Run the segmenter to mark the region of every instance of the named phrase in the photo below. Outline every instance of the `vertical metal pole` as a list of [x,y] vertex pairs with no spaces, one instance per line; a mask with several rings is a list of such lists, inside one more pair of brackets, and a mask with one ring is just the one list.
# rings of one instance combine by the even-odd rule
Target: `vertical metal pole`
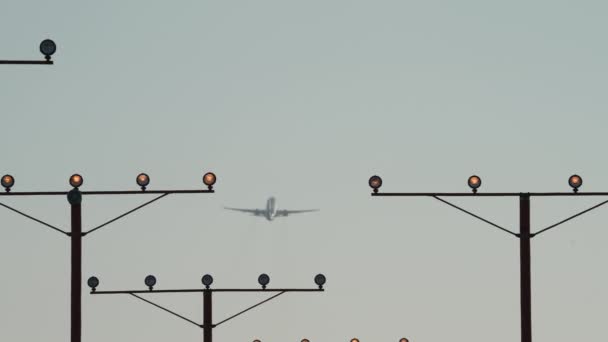
[[530,248],[530,198],[529,194],[520,194],[520,201],[520,274],[521,296],[521,342],[532,342],[531,302],[531,271]]
[[82,195],[76,187],[68,193],[68,201],[71,206],[71,295],[71,342],[81,342],[81,312],[82,260],[82,230],[81,207]]
[[203,315],[204,313],[203,322],[204,342],[212,342],[212,331],[213,327],[212,322],[212,291],[206,289],[203,293],[204,309]]

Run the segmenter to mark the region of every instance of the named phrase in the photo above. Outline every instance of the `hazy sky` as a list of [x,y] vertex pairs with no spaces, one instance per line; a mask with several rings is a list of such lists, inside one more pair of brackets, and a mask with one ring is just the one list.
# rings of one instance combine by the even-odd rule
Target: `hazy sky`
[[[601,1],[363,1],[353,0],[163,1],[54,1],[2,0],[0,14],[0,59],[39,59],[38,42],[49,37],[58,43],[54,66],[0,66],[0,104],[2,160],[0,172],[16,176],[15,191],[68,190],[67,178],[76,171],[84,176],[83,190],[136,189],[135,175],[146,171],[151,177],[150,189],[201,187],[201,174],[212,170],[219,176],[215,195],[171,196],[85,238],[83,279],[97,274],[103,290],[144,288],[143,277],[155,273],[159,288],[199,288],[202,274],[212,273],[217,287],[256,287],[259,273],[271,275],[271,286],[308,287],[319,271],[327,275],[326,293],[287,294],[215,329],[215,341],[289,342],[307,337],[313,342],[347,341],[356,336],[363,342],[396,341],[404,335],[412,341],[510,342],[519,340],[519,240],[428,198],[370,198],[367,180],[373,174],[383,175],[385,191],[467,191],[466,178],[473,173],[482,176],[482,191],[569,191],[566,178],[576,172],[584,178],[583,191],[607,191],[608,179],[605,152],[606,111],[608,5]],[[608,276],[605,270],[608,208],[602,208],[532,240],[533,337],[535,341],[607,341]],[[66,341],[69,337],[69,239],[4,209],[0,213],[0,341]],[[83,296],[83,341],[201,341],[203,331],[129,296],[91,296],[86,289]],[[532,199],[532,230],[537,231],[602,199]],[[3,202],[69,230],[69,205],[64,197],[47,198],[1,198]],[[84,198],[83,215],[86,230],[146,201],[143,197]],[[515,231],[519,228],[517,199],[462,199],[453,201]],[[269,221],[221,209],[225,206],[262,207],[268,196],[277,196],[279,206],[289,209],[321,208],[320,212]],[[203,320],[201,295],[149,295],[154,300],[196,320]],[[216,323],[267,296],[218,294],[214,298]]]

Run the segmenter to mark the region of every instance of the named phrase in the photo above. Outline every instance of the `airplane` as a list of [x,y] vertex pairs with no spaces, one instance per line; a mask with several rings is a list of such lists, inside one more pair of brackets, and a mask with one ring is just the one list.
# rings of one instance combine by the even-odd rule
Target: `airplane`
[[226,209],[230,210],[250,213],[256,216],[264,216],[268,221],[272,221],[276,217],[288,216],[290,214],[310,212],[318,211],[320,209],[296,210],[292,210],[278,209],[276,200],[274,197],[270,197],[267,201],[266,208],[262,209],[243,209],[239,208],[223,207]]

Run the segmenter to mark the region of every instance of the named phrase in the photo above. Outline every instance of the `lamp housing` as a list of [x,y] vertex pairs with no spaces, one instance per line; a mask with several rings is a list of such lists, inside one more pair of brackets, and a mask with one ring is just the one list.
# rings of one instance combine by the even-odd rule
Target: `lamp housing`
[[269,283],[270,279],[270,278],[267,274],[263,273],[265,274],[261,274],[258,278],[258,282],[262,287],[264,290]]
[[480,187],[482,182],[480,177],[476,175],[473,175],[469,177],[467,182],[469,187],[471,188],[474,193],[476,193],[478,188]]
[[213,281],[213,277],[211,275],[207,274],[205,274],[202,278],[201,280],[203,284],[208,290]]
[[83,177],[79,174],[74,174],[70,177],[69,181],[70,185],[75,188],[79,188],[83,183]]
[[91,276],[87,281],[88,286],[91,288],[93,292],[95,291],[99,284],[99,280],[97,277],[93,276]]
[[150,182],[150,177],[145,173],[140,173],[136,178],[136,180],[137,184],[141,187],[142,191],[145,191],[147,186]]
[[214,184],[216,183],[217,179],[216,175],[212,172],[209,172],[205,174],[202,179],[204,184],[208,186],[209,190],[212,190]]
[[382,178],[379,176],[375,175],[371,177],[370,178],[368,182],[369,186],[373,189],[374,193],[377,193],[379,188],[382,186]]
[[322,274],[317,274],[314,279],[314,281],[319,287],[319,289],[322,289],[324,284],[326,283],[326,277]]
[[11,189],[15,182],[14,177],[8,174],[7,174],[3,176],[2,177],[0,181],[3,188],[4,187],[6,192],[10,192]]
[[148,285],[149,290],[151,291],[156,284],[157,282],[156,277],[152,275],[149,275],[145,277],[144,282],[147,287]]
[[46,60],[48,61],[50,60],[52,55],[56,52],[56,45],[54,41],[50,39],[44,39],[40,44],[39,48],[40,52],[44,55]]
[[576,174],[570,176],[568,180],[569,185],[573,188],[574,193],[578,192],[578,189],[583,183],[582,177]]

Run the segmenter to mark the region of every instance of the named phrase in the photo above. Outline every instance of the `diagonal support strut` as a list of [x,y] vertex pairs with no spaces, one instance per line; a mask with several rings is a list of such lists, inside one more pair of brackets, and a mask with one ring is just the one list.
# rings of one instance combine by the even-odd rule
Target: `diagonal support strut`
[[452,203],[437,196],[433,195],[432,197],[443,203],[448,205],[467,214],[476,218],[484,222],[489,224],[494,227],[499,229],[514,236],[519,237],[519,235],[490,221],[479,216],[456,205]]
[[185,317],[172,311],[157,304],[142,297],[132,293],[128,293],[132,296],[141,300],[158,308],[175,316],[192,324],[200,328],[202,328],[200,324],[196,323],[196,322]]
[[575,218],[593,210],[602,206],[608,203],[608,200],[602,202],[580,212],[560,221],[541,230],[531,235],[535,236],[558,226]]
[[96,227],[91,229],[82,235],[86,235],[95,231],[101,228],[122,218],[148,205],[170,194],[171,193],[165,193],[161,195],[147,202],[146,202],[139,206],[120,215]]
[[63,230],[43,221],[24,213],[3,203],[0,203],[0,206],[4,207],[16,213],[25,217],[41,224],[49,228],[61,233],[65,235],[69,235],[69,233]]
[[216,324],[214,324],[214,327],[218,326],[223,323],[228,321],[240,315],[245,313],[250,310],[267,302],[285,293],[287,291],[282,291],[252,306],[244,310],[240,311],[240,312],[229,317],[223,320]]

